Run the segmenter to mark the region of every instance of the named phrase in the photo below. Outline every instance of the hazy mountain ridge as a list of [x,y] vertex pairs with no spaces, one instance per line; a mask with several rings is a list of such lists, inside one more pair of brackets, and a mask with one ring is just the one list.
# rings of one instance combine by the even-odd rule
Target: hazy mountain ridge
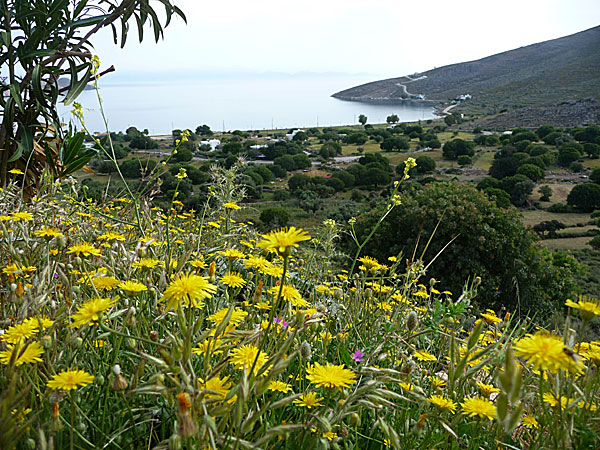
[[400,85],[404,84],[411,95],[423,94],[428,101],[447,102],[462,94],[471,94],[473,98],[460,107],[466,111],[484,113],[495,113],[504,108],[512,109],[526,107],[545,106],[565,101],[571,101],[592,97],[600,100],[600,26],[572,35],[523,47],[494,55],[474,61],[449,65],[418,74],[427,78],[412,81],[405,76],[372,82],[336,93],[333,97],[349,100],[363,101],[384,100],[402,100],[403,89]]

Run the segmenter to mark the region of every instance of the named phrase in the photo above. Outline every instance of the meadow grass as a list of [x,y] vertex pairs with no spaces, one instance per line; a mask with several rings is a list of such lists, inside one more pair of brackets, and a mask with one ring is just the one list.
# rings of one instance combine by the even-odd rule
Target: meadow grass
[[[396,257],[384,261],[362,256],[352,225],[326,220],[309,235],[292,227],[262,235],[246,220],[236,168],[213,168],[210,200],[201,211],[184,211],[174,195],[169,210],[154,209],[145,199],[119,198],[96,204],[83,198],[73,183],[48,181],[32,202],[24,203],[16,184],[0,192],[0,253],[2,257],[0,316],[3,333],[0,339],[0,448],[57,448],[322,449],[437,448],[460,449],[499,448],[597,448],[600,346],[598,342],[580,342],[586,327],[600,312],[597,300],[584,297],[570,303],[575,322],[569,316],[563,328],[547,332],[536,329],[534,321],[488,310],[480,314],[472,308],[479,281],[474,279],[460,292],[449,292],[427,275],[426,262]],[[340,233],[349,233],[359,249],[346,266],[336,246]],[[376,228],[401,200],[397,185]]]

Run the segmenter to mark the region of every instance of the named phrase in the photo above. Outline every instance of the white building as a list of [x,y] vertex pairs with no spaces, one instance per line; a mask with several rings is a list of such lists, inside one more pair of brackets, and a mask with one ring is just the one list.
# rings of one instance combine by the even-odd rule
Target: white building
[[212,139],[208,140],[204,140],[200,142],[200,145],[207,145],[211,147],[211,150],[209,151],[215,151],[218,145],[219,146],[221,143],[221,141],[217,139]]

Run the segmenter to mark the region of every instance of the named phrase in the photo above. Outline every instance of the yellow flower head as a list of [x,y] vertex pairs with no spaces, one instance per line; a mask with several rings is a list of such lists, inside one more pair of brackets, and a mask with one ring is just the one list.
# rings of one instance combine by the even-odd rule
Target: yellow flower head
[[[236,307],[233,311],[229,320],[229,323],[233,323],[237,325],[242,322],[243,322],[246,317],[248,313]],[[229,308],[223,308],[215,313],[208,317],[208,320],[212,322],[216,325],[222,323],[225,318],[228,314]]]
[[210,296],[216,292],[217,287],[209,282],[208,278],[192,274],[183,274],[172,281],[165,291],[161,301],[168,300],[167,309],[177,310],[182,303],[187,307],[192,306],[198,308],[203,307],[203,299],[212,297]]
[[349,387],[357,382],[355,380],[356,376],[353,371],[347,369],[342,365],[332,365],[327,363],[324,367],[317,362],[314,365],[307,368],[307,379],[318,387],[322,386],[328,388],[332,388],[337,387],[340,391],[342,387]]
[[237,210],[241,209],[241,207],[236,204],[232,202],[228,202],[228,203],[223,204],[223,207],[228,209]]
[[246,255],[244,253],[236,249],[229,248],[223,251],[218,251],[219,255],[223,256],[231,260],[239,259],[243,259]]
[[322,397],[318,397],[316,393],[310,392],[302,395],[297,399],[294,400],[293,403],[299,406],[305,407],[309,409],[321,406],[324,406],[320,402],[325,399]]
[[74,319],[70,327],[79,327],[89,323],[97,323],[100,319],[101,314],[112,307],[117,302],[117,298],[95,298],[84,303],[71,318]]
[[142,292],[147,290],[147,288],[144,284],[134,280],[127,280],[127,281],[119,283],[118,286],[121,289],[127,292],[134,293]]
[[15,213],[11,213],[11,220],[15,222],[22,221],[31,221],[33,220],[33,216],[31,213],[27,212],[13,212]]
[[246,282],[241,275],[237,272],[227,272],[220,280],[221,283],[227,286],[235,288],[240,288],[244,286]]
[[164,267],[164,263],[163,262],[156,259],[150,258],[141,258],[140,260],[133,263],[132,266],[134,268],[143,270],[146,269],[146,270],[153,269],[158,266],[163,267]]
[[12,344],[17,344],[33,336],[39,329],[38,325],[31,321],[23,321],[22,323],[11,326],[6,331],[2,336],[2,340],[7,343]]
[[97,256],[101,256],[101,250],[96,248],[92,245],[88,243],[84,242],[83,243],[72,245],[66,253],[69,254],[74,254],[80,257]]
[[413,355],[417,360],[422,361],[430,361],[434,362],[438,360],[437,359],[436,357],[430,353],[424,350],[415,351]]
[[8,365],[15,352],[18,352],[15,361],[15,365],[18,366],[25,364],[42,361],[43,360],[39,357],[45,352],[39,342],[33,342],[23,349],[23,346],[17,345],[8,345],[6,351],[0,351],[0,364]]
[[291,390],[291,386],[287,383],[276,380],[271,380],[268,389],[272,391],[280,392],[285,393],[289,392]]
[[68,390],[73,390],[80,386],[84,386],[92,382],[94,378],[94,376],[82,370],[65,370],[55,375],[52,379],[47,382],[47,386],[53,389]]
[[[211,399],[224,400],[231,388],[232,384],[228,377],[222,378],[220,376],[216,376],[211,378],[205,382],[201,379],[198,380],[200,389],[204,391],[204,397],[207,399]],[[211,391],[213,392],[206,392]]]
[[[254,366],[252,373],[256,376],[263,365],[267,362],[268,358],[267,354],[261,351],[255,346],[251,344],[247,344],[235,349],[231,353],[231,363],[234,364],[235,368],[241,370],[245,369],[248,373]],[[263,375],[267,373],[264,371]]]
[[542,331],[533,335],[529,335],[517,341],[514,346],[515,355],[523,358],[532,366],[534,370],[548,370],[554,374],[559,370],[571,370],[574,366],[574,362],[562,340],[559,337],[550,335],[546,332]]
[[470,417],[475,417],[486,418],[492,420],[496,418],[496,408],[494,404],[487,399],[477,396],[475,397],[466,397],[461,404],[462,408],[462,414],[466,415]]
[[289,228],[283,228],[279,230],[273,231],[265,235],[262,235],[263,240],[257,243],[257,247],[269,251],[277,253],[280,257],[290,256],[292,247],[298,247],[299,242],[312,239],[305,232],[292,226]]
[[591,320],[595,317],[600,315],[600,302],[596,299],[591,297],[583,296],[579,296],[579,302],[574,302],[569,299],[566,301],[565,305],[572,308],[578,309],[582,320],[587,321]]
[[449,411],[454,414],[457,407],[456,403],[449,399],[441,395],[432,395],[426,400],[432,404],[442,411]]
[[283,284],[283,287],[277,285],[272,288],[268,290],[268,293],[274,296],[278,296],[281,289],[281,295],[283,299],[290,302],[294,306],[298,308],[301,307],[308,307],[310,304],[305,300],[302,297],[298,290],[293,286],[289,284]]
[[40,230],[34,231],[34,235],[41,237],[47,240],[51,240],[52,238],[57,237],[63,236],[63,232],[62,234],[57,228],[49,227],[45,227]]

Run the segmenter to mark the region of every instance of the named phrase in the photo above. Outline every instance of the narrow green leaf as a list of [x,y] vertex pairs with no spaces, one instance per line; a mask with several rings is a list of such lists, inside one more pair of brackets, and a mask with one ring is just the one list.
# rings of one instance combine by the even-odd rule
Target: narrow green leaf
[[[91,75],[91,64],[88,63],[87,68],[81,79],[77,82],[77,75],[76,71],[73,79],[73,71],[71,72],[72,76],[71,81],[71,88],[65,97],[64,104],[67,105],[74,101],[80,94],[85,88]],[[72,81],[75,80],[75,82]]]
[[9,163],[13,162],[17,160],[22,156],[23,152],[23,147],[21,143],[19,143],[21,142],[17,143],[17,149],[15,153],[10,157],[8,161]]
[[24,113],[24,109],[22,101],[20,89],[18,83],[14,82],[9,85],[9,88],[11,95],[20,111]]
[[96,25],[101,22],[105,19],[111,15],[106,14],[102,15],[84,19],[82,19],[67,23],[62,29],[67,28],[78,28]]

